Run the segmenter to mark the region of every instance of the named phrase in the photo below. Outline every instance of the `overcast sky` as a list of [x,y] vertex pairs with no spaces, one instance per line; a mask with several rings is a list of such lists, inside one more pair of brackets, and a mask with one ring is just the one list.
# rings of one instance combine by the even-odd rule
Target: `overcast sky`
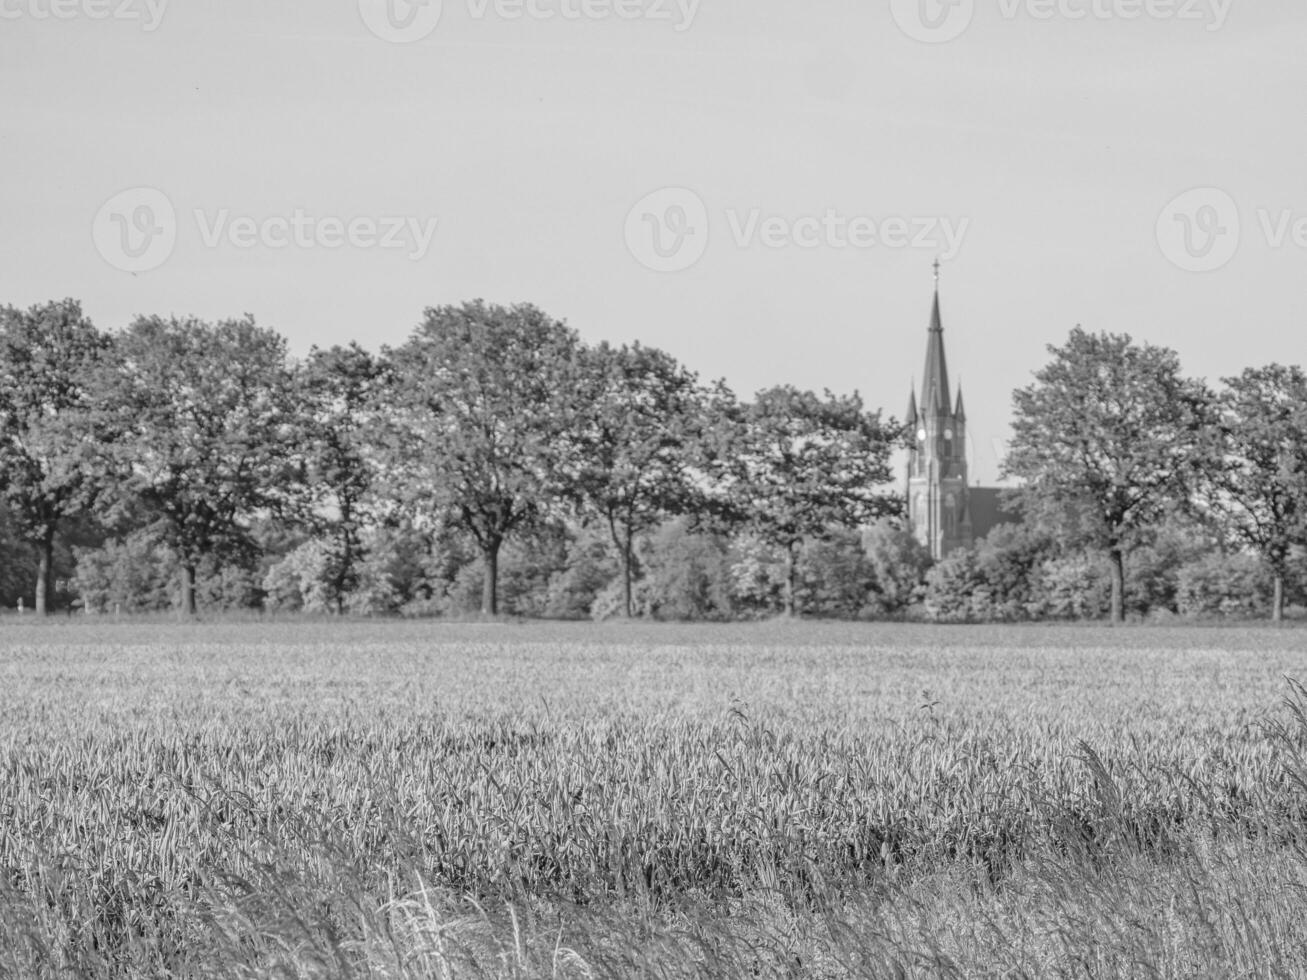
[[640,341],[670,350],[706,378],[725,377],[741,395],[778,383],[862,393],[869,404],[900,416],[923,363],[934,259],[939,256],[951,373],[964,384],[972,424],[973,477],[993,481],[1011,397],[1076,323],[1178,348],[1190,373],[1213,378],[1271,360],[1301,362],[1307,343],[1307,12],[1299,0],[870,0],[447,0],[411,7],[407,0],[0,0],[0,302],[21,305],[74,295],[102,328],[121,328],[136,314],[252,315],[286,334],[295,352],[356,339],[370,347],[401,344],[428,306],[474,299],[534,302],[591,340]]

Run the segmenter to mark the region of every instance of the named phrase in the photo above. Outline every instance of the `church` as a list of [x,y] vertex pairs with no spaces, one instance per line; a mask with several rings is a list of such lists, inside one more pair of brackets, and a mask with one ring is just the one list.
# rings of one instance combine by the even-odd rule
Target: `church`
[[961,388],[954,399],[949,381],[939,294],[939,265],[936,261],[934,298],[928,335],[925,367],[920,399],[913,390],[905,420],[913,441],[909,450],[906,493],[910,529],[936,561],[961,548],[970,548],[999,524],[1017,520],[1000,507],[1001,488],[969,487],[968,482],[966,418]]

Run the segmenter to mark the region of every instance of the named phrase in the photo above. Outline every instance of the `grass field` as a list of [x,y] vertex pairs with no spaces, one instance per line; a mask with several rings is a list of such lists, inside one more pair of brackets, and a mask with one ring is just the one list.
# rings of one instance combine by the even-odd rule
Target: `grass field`
[[1307,968],[1307,738],[1288,678],[1307,678],[1307,631],[1242,629],[952,628],[816,624],[739,626],[451,625],[420,623],[140,624],[85,621],[32,625],[0,620],[0,976],[494,977],[709,976],[1305,976]]

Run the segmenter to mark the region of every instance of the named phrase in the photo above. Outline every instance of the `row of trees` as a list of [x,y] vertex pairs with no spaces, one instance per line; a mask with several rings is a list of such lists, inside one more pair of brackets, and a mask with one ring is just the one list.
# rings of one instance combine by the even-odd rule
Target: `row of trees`
[[[507,587],[511,611],[538,615],[651,614],[737,615],[771,610],[881,616],[916,607],[932,619],[1001,618],[1138,613],[1151,605],[1182,611],[1252,609],[1236,599],[1269,583],[1269,606],[1277,620],[1301,583],[1307,528],[1307,381],[1301,369],[1274,365],[1227,378],[1218,390],[1183,375],[1174,351],[1077,328],[1014,400],[1014,436],[1005,470],[1021,484],[1010,496],[1025,522],[934,568],[898,523],[904,502],[891,490],[891,455],[904,439],[897,422],[865,409],[860,399],[777,387],[743,403],[721,382],[706,384],[666,352],[642,346],[586,345],[571,329],[531,306],[467,305],[429,309],[405,345],[374,354],[354,344],[290,358],[283,338],[248,318],[221,322],[143,316],[116,334],[96,329],[73,300],[0,313],[0,594],[25,593],[43,613],[59,580],[88,608],[147,607],[168,592],[160,570],[176,568],[181,609],[193,615],[199,602],[362,611],[463,609],[474,585],[482,613],[496,614]],[[1155,573],[1149,565],[1163,540],[1183,541]],[[30,586],[14,581],[31,555]]]
[[742,404],[723,384],[705,385],[667,353],[643,346],[584,345],[573,330],[528,304],[509,308],[477,302],[428,310],[406,345],[375,355],[356,345],[313,351],[302,362],[289,358],[284,339],[248,318],[217,323],[143,316],[117,334],[97,330],[73,299],[0,314],[0,486],[12,536],[36,553],[36,612],[49,610],[56,547],[61,537],[134,534],[164,547],[180,566],[182,610],[195,614],[199,574],[246,562],[257,549],[314,542],[327,601],[338,611],[349,605],[378,529],[403,527],[432,539],[456,535],[474,544],[480,559],[483,613],[498,613],[500,557],[506,543],[539,535],[561,522],[606,531],[618,560],[625,615],[633,613],[639,538],[678,515],[709,531],[743,530],[788,556],[787,611],[797,610],[797,568],[803,542],[899,512],[900,500],[884,491],[898,426],[865,409],[859,399],[775,387]]
[[1307,377],[1300,368],[1273,365],[1226,378],[1220,391],[1183,375],[1175,351],[1132,341],[1127,335],[1090,334],[1077,327],[1063,347],[1050,347],[1051,362],[1036,374],[1035,383],[1014,393],[1014,437],[1005,467],[1007,474],[1022,479],[1022,489],[1013,495],[1028,524],[1048,532],[1064,546],[1094,550],[1106,555],[1110,572],[1110,614],[1115,623],[1125,618],[1127,557],[1156,538],[1159,527],[1176,517],[1187,517],[1214,530],[1217,543],[1235,553],[1250,552],[1261,558],[1273,579],[1273,618],[1283,618],[1286,585],[1295,553],[1307,543]]

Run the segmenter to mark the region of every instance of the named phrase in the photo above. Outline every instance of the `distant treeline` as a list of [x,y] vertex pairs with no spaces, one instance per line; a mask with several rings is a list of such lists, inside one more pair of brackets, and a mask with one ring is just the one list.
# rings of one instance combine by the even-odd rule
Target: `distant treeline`
[[1006,471],[1024,483],[1011,500],[1026,520],[935,566],[903,525],[904,501],[892,491],[891,453],[907,443],[903,426],[851,397],[778,386],[741,401],[720,381],[708,385],[666,352],[643,346],[591,345],[535,307],[472,303],[429,309],[405,345],[372,353],[355,344],[291,358],[283,337],[246,317],[225,322],[142,316],[121,332],[99,331],[73,299],[0,312],[0,596],[6,607],[128,613],[241,608],[362,614],[719,618],[801,614],[850,617],[919,616],[944,620],[1279,612],[1303,600],[1307,502],[1307,382],[1299,369],[1274,366],[1228,380],[1220,393],[1181,375],[1174,352],[1078,329],[1015,401],[1015,436]]

